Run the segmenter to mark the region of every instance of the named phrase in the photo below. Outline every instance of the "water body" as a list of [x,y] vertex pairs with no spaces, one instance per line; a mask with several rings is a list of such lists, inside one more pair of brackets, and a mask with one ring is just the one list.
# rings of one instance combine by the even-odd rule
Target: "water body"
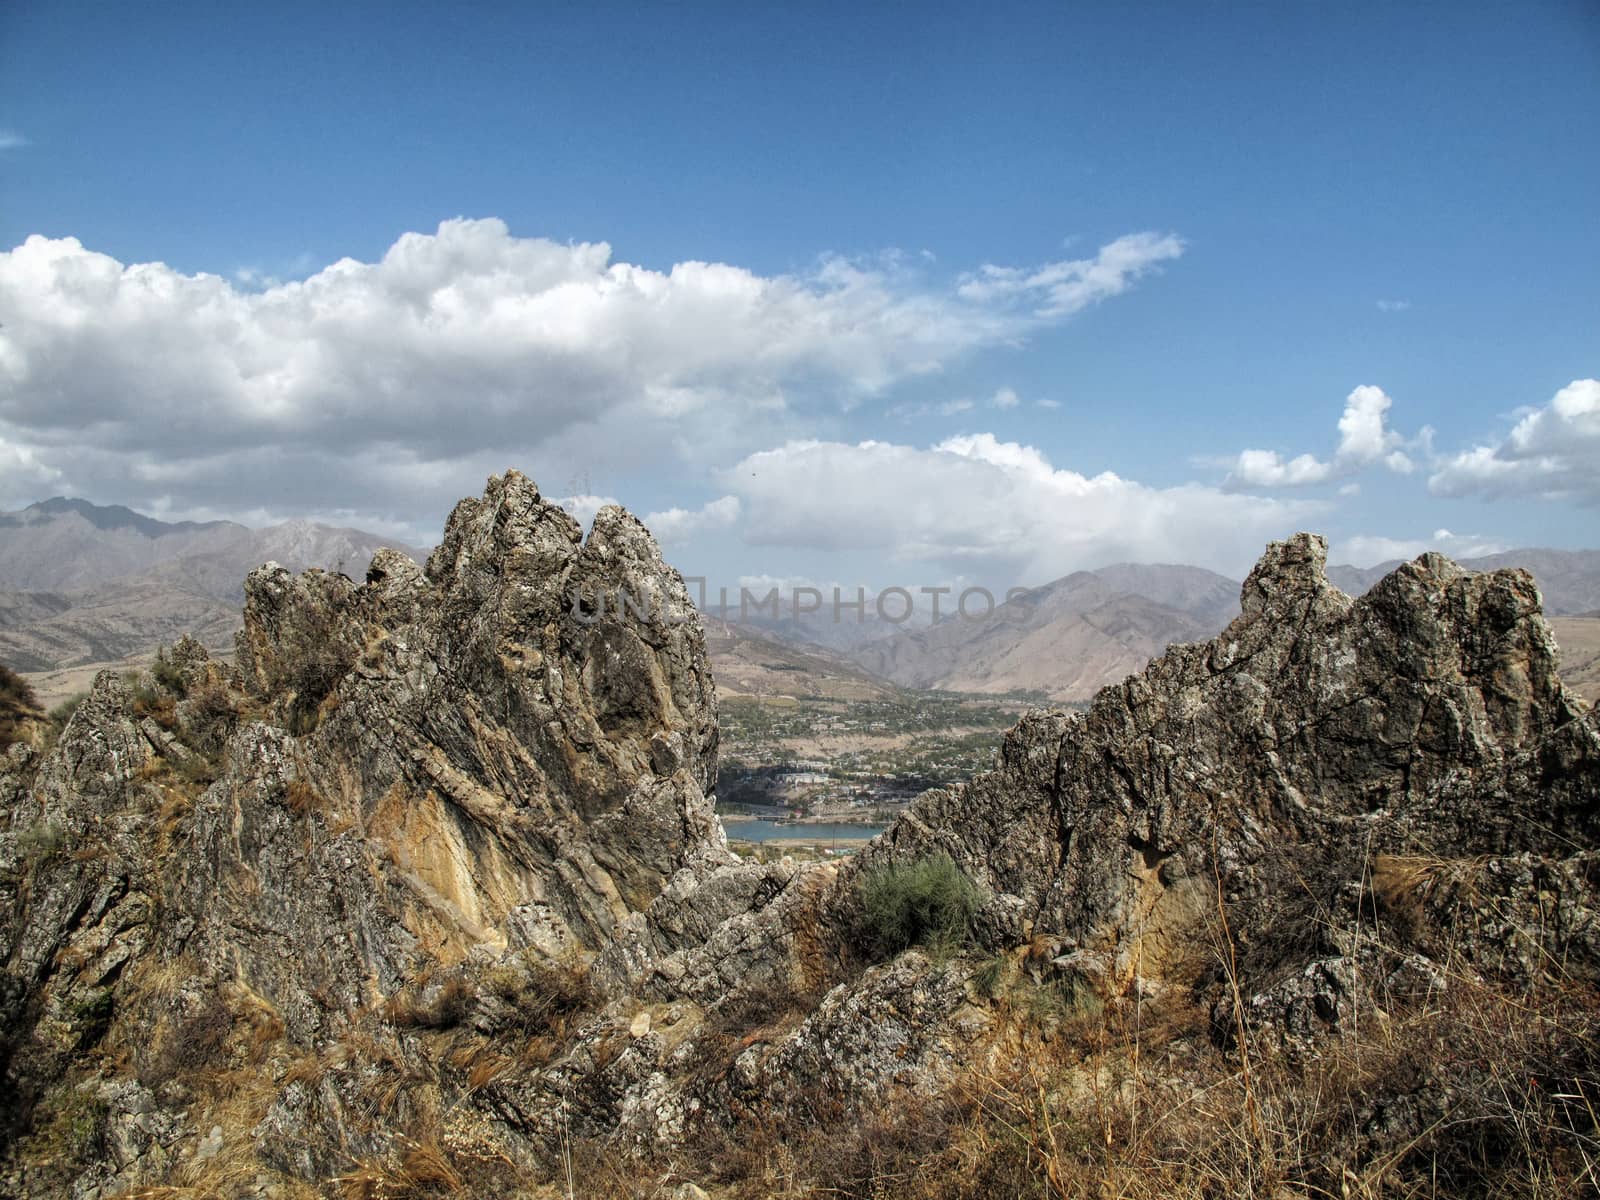
[[833,841],[858,841],[870,838],[881,832],[885,826],[847,823],[793,823],[746,817],[722,816],[721,820],[728,837],[733,840],[753,842],[795,841],[824,846]]

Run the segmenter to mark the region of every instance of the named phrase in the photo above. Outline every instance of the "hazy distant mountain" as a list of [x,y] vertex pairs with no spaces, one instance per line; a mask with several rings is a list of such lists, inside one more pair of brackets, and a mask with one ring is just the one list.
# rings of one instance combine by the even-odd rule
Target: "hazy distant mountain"
[[[1122,564],[1071,575],[1029,592],[979,622],[952,617],[917,629],[845,610],[837,622],[830,608],[796,619],[789,605],[776,615],[752,613],[743,623],[706,616],[707,642],[719,686],[725,693],[866,698],[886,696],[895,685],[993,693],[1037,690],[1060,700],[1080,700],[1138,670],[1170,643],[1210,638],[1238,612],[1239,584],[1215,573],[1190,566]],[[0,515],[0,661],[31,673],[107,661],[148,652],[188,632],[215,648],[231,648],[246,573],[269,559],[296,571],[316,566],[361,577],[374,550],[392,542],[362,531],[296,520],[256,531],[232,522],[164,522],[122,507],[58,498]],[[1528,549],[1461,561],[1474,570],[1523,565],[1536,576],[1562,645],[1565,674],[1592,700],[1600,688],[1600,552]],[[1332,566],[1329,577],[1347,592],[1359,595],[1399,563],[1366,569]]]
[[1591,613],[1583,616],[1557,616],[1550,622],[1560,650],[1560,670],[1563,684],[1592,704],[1600,701],[1600,614]]
[[315,566],[362,576],[374,550],[393,541],[360,531],[295,520],[256,531],[232,522],[166,523],[119,506],[97,506],[81,500],[54,498],[16,512],[0,513],[0,660],[26,672],[114,660],[168,643],[187,632],[213,647],[228,647],[238,623],[243,581],[249,571],[269,560],[296,571]]
[[[907,628],[907,623],[895,623],[877,616],[871,598],[862,612],[842,605],[836,620],[829,597],[825,597],[818,611],[795,614],[792,597],[784,592],[776,614],[748,605],[742,613],[735,597],[730,597],[726,609],[719,609],[715,603],[709,606],[709,615],[734,627],[757,632],[763,636],[793,645],[824,649],[850,656],[860,647],[872,642],[894,636]],[[925,627],[929,621],[925,617],[915,620],[917,627]]]
[[165,523],[120,506],[97,506],[84,501],[57,497],[19,511],[0,513],[0,591],[71,592],[143,572],[158,564],[189,555],[226,553],[248,545],[253,531],[232,522]]
[[1090,572],[1079,572],[1019,596],[984,620],[948,618],[928,629],[907,632],[857,648],[851,656],[870,671],[905,686],[994,693],[1036,689],[1058,700],[1081,700],[1136,671],[1173,642],[1199,640],[1216,634],[1238,610],[1238,583],[1196,567],[1124,564]]
[[[1523,567],[1533,574],[1541,590],[1547,616],[1576,615],[1600,608],[1600,550],[1570,551],[1530,548],[1471,558],[1456,559],[1461,566],[1474,571],[1486,571],[1509,567]],[[1369,568],[1358,568],[1346,565],[1329,566],[1329,579],[1349,595],[1360,595],[1402,563],[1400,559]]]
[[895,691],[892,685],[871,675],[845,657],[820,646],[801,646],[772,637],[761,631],[702,614],[707,649],[719,693],[726,695],[821,697],[837,699],[882,699]]

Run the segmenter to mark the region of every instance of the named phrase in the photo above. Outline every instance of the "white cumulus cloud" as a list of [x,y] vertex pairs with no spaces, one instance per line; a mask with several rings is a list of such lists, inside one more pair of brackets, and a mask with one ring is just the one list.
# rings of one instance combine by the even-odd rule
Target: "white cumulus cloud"
[[725,474],[726,484],[744,500],[744,537],[751,543],[797,548],[876,551],[893,561],[937,564],[965,576],[1043,582],[1080,568],[1125,560],[1199,563],[1239,574],[1257,559],[1265,541],[1288,534],[1325,511],[1320,504],[1237,494],[1197,484],[1155,488],[1105,472],[1091,477],[1055,466],[1037,449],[982,433],[951,438],[928,448],[882,442],[795,441],[751,455]]
[[1231,489],[1303,487],[1339,480],[1380,461],[1392,471],[1409,474],[1414,464],[1402,448],[1405,439],[1387,426],[1387,414],[1393,402],[1379,387],[1364,384],[1350,392],[1338,424],[1340,441],[1331,459],[1321,459],[1306,453],[1288,459],[1275,450],[1247,449],[1240,453],[1223,485]]
[[551,497],[552,501],[565,510],[587,529],[592,525],[595,516],[602,508],[620,504],[617,498],[584,493],[559,498]]
[[741,512],[741,503],[738,497],[729,495],[709,502],[698,509],[688,510],[677,507],[650,513],[643,518],[644,523],[660,543],[667,545],[681,544],[700,534],[728,530],[737,525]]
[[1415,538],[1357,535],[1336,541],[1330,550],[1330,561],[1361,567],[1368,567],[1399,560],[1410,560],[1427,551],[1437,551],[1458,560],[1498,553],[1510,548],[1507,544],[1494,538],[1470,534],[1458,535],[1447,529],[1437,529],[1428,537]]
[[1094,258],[1060,261],[1032,269],[987,265],[967,276],[958,290],[964,298],[981,303],[1005,302],[1029,308],[1039,317],[1054,318],[1072,315],[1100,301],[1123,292],[1162,263],[1180,257],[1185,248],[1182,239],[1172,234],[1144,232],[1120,237],[1100,249]]
[[1437,495],[1495,497],[1520,493],[1572,499],[1585,504],[1600,504],[1600,379],[1577,379],[1558,391],[1547,405],[1523,412],[1509,433],[1498,443],[1478,446],[1442,461],[1429,479],[1429,490]]
[[182,273],[161,263],[125,264],[69,238],[34,236],[0,256],[0,437],[103,494],[137,505],[163,497],[179,508],[276,506],[288,494],[312,505],[334,490],[378,513],[441,507],[508,463],[620,474],[674,459],[706,465],[814,428],[818,414],[838,414],[895,383],[926,375],[981,347],[1012,344],[1088,303],[1124,292],[1152,263],[1178,254],[1177,239],[1120,239],[1081,263],[1033,269],[989,267],[990,284],[937,286],[918,274],[926,264],[891,255],[860,263],[834,258],[803,274],[765,275],[732,264],[688,261],[660,270],[618,260],[605,243],[566,244],[513,235],[500,220],[459,220],[400,237],[377,262],[342,259],[297,281]]

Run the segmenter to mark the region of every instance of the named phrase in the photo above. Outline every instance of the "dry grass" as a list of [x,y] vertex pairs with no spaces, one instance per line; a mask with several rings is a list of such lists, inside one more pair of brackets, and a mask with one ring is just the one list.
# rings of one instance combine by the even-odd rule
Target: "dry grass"
[[310,812],[325,810],[327,806],[320,794],[309,784],[297,778],[290,781],[285,790],[285,804],[296,816],[304,816]]
[[[1538,1199],[1600,1194],[1600,990],[1552,971],[1531,987],[1482,978],[1447,956],[1435,958],[1438,986],[1385,985],[1413,945],[1412,934],[1452,940],[1440,923],[1464,899],[1481,900],[1476,860],[1377,856],[1341,932],[1361,966],[1348,1014],[1307,1038],[1264,1024],[1246,999],[1274,979],[1244,978],[1223,905],[1217,904],[1209,961],[1153,999],[1095,994],[1051,974],[1048,955],[1023,948],[972,967],[974,1002],[991,1006],[996,1026],[967,1073],[936,1099],[901,1091],[880,1104],[822,1089],[790,1092],[783,1108],[741,1112],[734,1128],[701,1128],[680,1156],[641,1159],[608,1140],[567,1142],[548,1164],[553,1188],[577,1179],[576,1195],[644,1200],[687,1178],[725,1199],[833,1197],[879,1200],[1059,1200],[1066,1197],[1399,1200],[1446,1197]],[[463,1141],[452,1122],[477,1109],[507,1075],[544,1063],[597,1001],[579,964],[559,968],[528,961],[416,980],[332,1050],[289,1060],[281,1021],[266,1002],[228,993],[232,1032],[174,1070],[194,1088],[194,1125],[224,1128],[222,1152],[177,1168],[167,1186],[138,1197],[249,1195],[262,1169],[249,1134],[287,1084],[333,1082],[349,1100],[349,1131],[380,1147],[327,1185],[351,1200],[502,1194],[524,1182],[490,1141]],[[796,1016],[793,995],[755,990],[708,1017],[697,1033],[707,1053],[676,1065],[692,1089],[714,1093],[733,1056],[759,1034],[764,1041]],[[173,1013],[150,1050],[209,1045],[202,1009],[177,1004],[187,968],[177,963],[138,975],[141,994]],[[55,1122],[62,1138],[85,1122],[75,1111]],[[487,1035],[474,1028],[483,1013],[496,1023]],[[475,1002],[473,1025],[460,1017]]]
[[449,1029],[459,1025],[465,1018],[477,997],[477,989],[472,980],[463,975],[452,975],[440,984],[424,976],[400,989],[387,998],[384,1005],[384,1017],[398,1028]]
[[[1047,977],[1034,982],[1011,956],[976,967],[973,990],[994,1004],[999,1020],[989,1056],[937,1100],[905,1093],[862,1111],[857,1098],[826,1093],[791,1098],[785,1112],[745,1115],[736,1128],[705,1130],[693,1153],[701,1184],[728,1198],[848,1197],[877,1200],[975,1200],[996,1196],[1064,1200],[1068,1197],[1398,1200],[1474,1197],[1530,1200],[1600,1193],[1600,990],[1551,970],[1531,986],[1487,979],[1444,958],[1431,985],[1419,988],[1401,972],[1410,943],[1381,941],[1452,912],[1463,897],[1476,899],[1475,862],[1419,857],[1375,859],[1360,907],[1340,934],[1360,950],[1356,990],[1336,1023],[1301,1038],[1262,1019],[1247,1001],[1265,981],[1243,981],[1224,906],[1216,907],[1211,967],[1190,986],[1176,982],[1157,1000],[1087,997]],[[627,1174],[590,1171],[591,1195],[635,1199],[654,1194],[675,1164],[657,1160]],[[578,1148],[583,1161],[606,1161],[604,1143]],[[1451,930],[1427,929],[1426,934],[1454,946]]]
[[[862,1120],[845,1120],[823,1102],[786,1120],[746,1122],[696,1156],[730,1196],[940,1200],[1101,1197],[1141,1200],[1238,1197],[1287,1198],[1560,1197],[1599,1194],[1600,995],[1565,989],[1529,1001],[1485,985],[1461,985],[1444,1001],[1373,1019],[1360,1039],[1331,1035],[1307,1056],[1265,1050],[1263,1039],[1250,1059],[1218,1047],[1206,1033],[1210,1014],[1187,997],[1166,1006],[1116,1004],[1077,1013],[1047,1046],[1030,1038],[1023,1004],[1016,1006],[1023,1052],[972,1072],[940,1101],[904,1095]],[[643,1197],[653,1186],[642,1171],[595,1196]]]

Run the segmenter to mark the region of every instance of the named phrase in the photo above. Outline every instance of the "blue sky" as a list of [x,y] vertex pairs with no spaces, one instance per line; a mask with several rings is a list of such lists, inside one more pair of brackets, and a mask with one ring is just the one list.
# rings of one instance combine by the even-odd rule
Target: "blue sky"
[[675,563],[732,582],[749,575],[875,585],[953,579],[1028,583],[1116,558],[1190,561],[1240,573],[1262,540],[1306,526],[1329,534],[1337,557],[1369,561],[1432,544],[1457,553],[1513,545],[1593,546],[1600,452],[1600,366],[1600,6],[1588,0],[1526,4],[1096,4],[933,6],[150,5],[10,2],[0,16],[0,371],[0,507],[63,491],[175,515],[320,516],[427,541],[455,498],[512,464],[579,509],[614,498],[652,521]]

